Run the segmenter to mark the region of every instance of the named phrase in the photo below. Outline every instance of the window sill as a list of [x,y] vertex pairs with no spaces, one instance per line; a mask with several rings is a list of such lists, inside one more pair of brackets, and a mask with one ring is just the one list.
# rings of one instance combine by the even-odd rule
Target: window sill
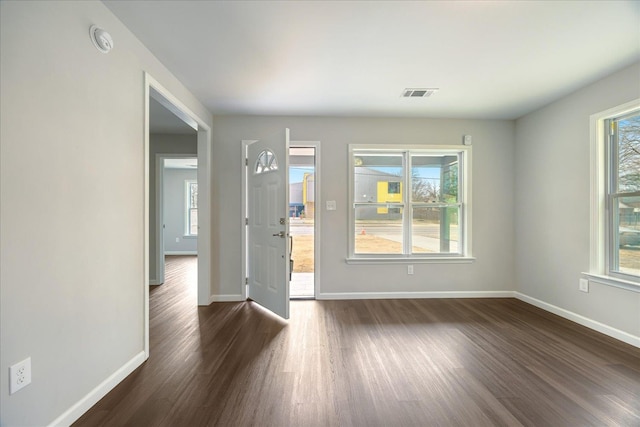
[[590,273],[581,273],[585,276],[591,281],[598,283],[631,291],[640,293],[640,283],[638,283],[618,278],[610,276],[603,275]]
[[423,263],[444,264],[448,264],[473,263],[476,258],[474,257],[449,257],[411,258],[385,258],[382,257],[378,258],[346,258],[346,264],[419,264]]

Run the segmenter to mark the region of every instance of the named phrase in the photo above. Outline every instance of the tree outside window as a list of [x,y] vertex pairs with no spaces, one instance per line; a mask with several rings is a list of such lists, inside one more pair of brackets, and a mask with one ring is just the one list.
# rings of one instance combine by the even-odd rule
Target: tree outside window
[[636,111],[626,116],[609,120],[607,128],[609,132],[608,159],[608,193],[607,202],[609,206],[608,226],[609,272],[617,275],[630,276],[636,280],[640,278],[640,113]]

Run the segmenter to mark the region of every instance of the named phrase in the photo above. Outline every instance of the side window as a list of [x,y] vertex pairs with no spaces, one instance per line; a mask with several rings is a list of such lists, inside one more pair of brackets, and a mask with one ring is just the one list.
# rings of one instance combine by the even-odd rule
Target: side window
[[607,257],[606,262],[608,274],[635,281],[640,280],[640,111],[635,111],[624,116],[611,118],[605,121],[606,139],[605,155],[606,181],[606,202],[607,206],[606,223],[606,249]]
[[198,185],[196,181],[188,180],[185,183],[185,216],[186,220],[185,229],[185,235],[190,236],[198,236],[198,216],[197,212],[198,206]]

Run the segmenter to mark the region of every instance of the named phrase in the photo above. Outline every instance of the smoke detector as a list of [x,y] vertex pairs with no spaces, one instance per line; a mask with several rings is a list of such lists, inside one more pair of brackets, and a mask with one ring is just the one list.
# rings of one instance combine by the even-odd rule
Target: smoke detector
[[113,47],[113,40],[110,34],[101,28],[97,27],[96,25],[92,25],[89,31],[91,40],[95,47],[101,52],[107,54]]
[[439,88],[407,88],[403,90],[401,97],[408,98],[424,98],[429,97],[438,91],[439,91]]

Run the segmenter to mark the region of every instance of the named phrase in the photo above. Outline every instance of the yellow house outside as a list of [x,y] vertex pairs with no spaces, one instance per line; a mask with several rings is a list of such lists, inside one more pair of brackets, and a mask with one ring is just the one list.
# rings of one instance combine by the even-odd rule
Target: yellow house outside
[[[402,182],[377,181],[377,203],[402,203]],[[388,207],[380,207],[376,209],[378,214],[388,214]]]

